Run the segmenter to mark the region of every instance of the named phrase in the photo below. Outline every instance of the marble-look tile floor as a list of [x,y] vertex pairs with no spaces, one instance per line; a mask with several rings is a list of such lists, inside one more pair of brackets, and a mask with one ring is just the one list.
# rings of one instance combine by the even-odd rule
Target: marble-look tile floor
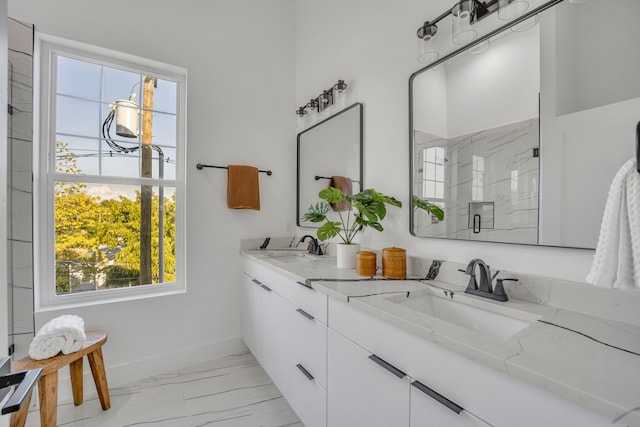
[[[294,412],[251,353],[246,351],[143,380],[126,386],[110,388],[111,409],[102,411],[97,397],[85,400],[81,406],[76,407],[71,403],[58,405],[58,426],[79,427],[128,427],[133,426],[156,427],[193,427],[208,426],[243,427],[266,427],[303,426]],[[39,427],[39,412],[33,410],[28,416],[26,427]],[[93,385],[86,384],[85,389]]]

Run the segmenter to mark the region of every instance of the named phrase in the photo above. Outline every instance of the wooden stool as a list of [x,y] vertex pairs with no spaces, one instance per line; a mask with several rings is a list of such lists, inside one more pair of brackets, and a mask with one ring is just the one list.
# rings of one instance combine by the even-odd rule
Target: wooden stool
[[[101,405],[103,410],[108,410],[110,406],[110,399],[101,346],[107,341],[107,333],[100,331],[87,331],[86,336],[86,341],[84,346],[76,352],[66,355],[60,353],[54,357],[42,360],[36,360],[26,357],[12,363],[12,372],[42,368],[42,375],[38,381],[38,390],[39,394],[41,427],[55,427],[57,423],[57,404],[58,370],[69,364],[74,403],[76,407],[83,403],[83,356],[87,355]],[[10,427],[23,427],[26,421],[30,398],[30,396],[21,409],[12,415]]]

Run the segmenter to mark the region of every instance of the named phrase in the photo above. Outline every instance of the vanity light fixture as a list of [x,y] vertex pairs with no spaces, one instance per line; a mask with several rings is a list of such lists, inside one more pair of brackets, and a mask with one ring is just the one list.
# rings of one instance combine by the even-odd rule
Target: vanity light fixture
[[308,103],[300,107],[296,110],[296,114],[300,117],[302,117],[306,114],[312,111],[321,112],[333,105],[336,101],[337,95],[342,93],[347,89],[347,84],[342,80],[338,80],[338,82],[328,89],[323,91],[322,93],[315,98],[311,99]]
[[418,62],[429,63],[436,59],[440,55],[433,47],[434,38],[438,31],[438,23],[450,15],[452,20],[452,43],[458,45],[465,45],[476,39],[478,35],[473,24],[498,11],[498,18],[505,20],[510,20],[519,16],[529,8],[528,0],[460,0],[433,20],[426,21],[416,32],[420,45]]

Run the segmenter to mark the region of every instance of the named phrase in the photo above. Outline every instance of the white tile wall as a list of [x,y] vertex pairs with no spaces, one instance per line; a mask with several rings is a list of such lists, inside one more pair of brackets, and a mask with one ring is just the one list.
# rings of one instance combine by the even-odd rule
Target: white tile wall
[[33,267],[32,244],[32,204],[33,106],[33,26],[9,18],[8,27],[9,57],[9,104],[13,107],[8,119],[9,142],[7,156],[9,160],[10,175],[8,180],[9,206],[9,258],[8,262],[9,298],[11,305],[9,309],[9,344],[14,344],[15,357],[22,357],[26,354],[34,333]]

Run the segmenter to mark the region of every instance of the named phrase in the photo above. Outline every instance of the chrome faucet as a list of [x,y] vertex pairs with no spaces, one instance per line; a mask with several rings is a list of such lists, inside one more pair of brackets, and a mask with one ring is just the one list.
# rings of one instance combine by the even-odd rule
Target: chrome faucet
[[305,241],[305,239],[310,238],[310,240],[308,244],[308,252],[309,254],[318,255],[323,255],[322,247],[321,246],[316,238],[310,235],[305,235],[298,241],[298,245],[299,244]]
[[[508,297],[504,289],[503,281],[516,281],[519,280],[514,278],[510,279],[498,279],[494,290],[492,283],[497,274],[501,271],[497,271],[492,277],[490,267],[481,259],[477,258],[470,261],[465,270],[459,270],[470,276],[469,282],[465,292],[466,293],[484,297],[503,302],[508,301]],[[476,268],[479,267],[479,283],[476,279]]]

